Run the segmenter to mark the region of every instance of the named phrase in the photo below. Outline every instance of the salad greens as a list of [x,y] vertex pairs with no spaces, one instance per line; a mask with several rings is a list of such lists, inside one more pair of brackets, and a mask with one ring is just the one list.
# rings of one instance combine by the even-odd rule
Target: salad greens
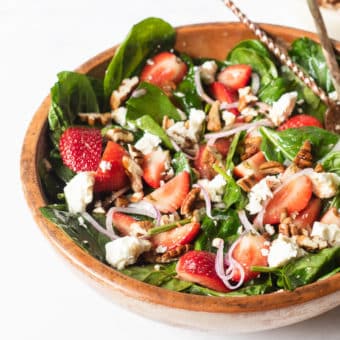
[[[116,51],[102,80],[69,71],[60,72],[56,83],[51,89],[51,104],[48,116],[50,143],[47,157],[39,163],[39,175],[49,204],[40,210],[43,216],[57,225],[80,247],[99,260],[140,281],[174,291],[209,296],[244,296],[265,294],[283,289],[290,290],[338,274],[340,269],[340,189],[340,152],[337,146],[340,136],[321,128],[326,106],[257,40],[245,40],[236,45],[223,60],[197,59],[174,49],[176,32],[170,24],[158,18],[148,18],[136,24]],[[282,232],[282,219],[268,209],[273,201],[281,208],[283,199],[275,201],[277,188],[287,190],[281,172],[288,172],[305,141],[311,142],[311,163],[301,176],[308,176],[308,171],[319,177],[319,191],[312,188],[285,193],[295,207],[290,212],[288,198],[283,210],[294,223],[299,223],[299,233]],[[101,132],[102,149],[97,167],[78,171],[66,162],[61,142],[70,127],[80,127]],[[306,37],[294,41],[289,50],[290,56],[310,74],[327,93],[334,90],[320,45]],[[288,93],[296,94],[291,112],[277,125],[271,117],[271,106]],[[114,90],[118,91],[123,79],[138,77],[138,87],[130,89],[117,110],[110,107],[110,98]],[[133,249],[143,249],[115,262],[116,253],[110,255],[108,249],[130,241],[137,242]],[[280,254],[273,254],[274,245],[283,240],[291,247],[298,247],[304,255],[285,258]],[[290,121],[288,116],[299,117],[301,113],[314,118],[313,123],[289,126],[281,131],[276,128]],[[209,264],[209,283],[191,268],[198,267],[195,256],[201,256]],[[322,240],[322,234],[313,235],[314,225],[333,229],[334,239]],[[311,242],[325,245],[310,249],[298,243],[299,237],[309,237]],[[283,171],[263,173],[261,166],[279,164]],[[96,116],[93,122],[80,120],[79,113]],[[252,73],[259,77],[258,90],[251,80]],[[80,190],[75,183],[80,180],[79,174],[86,176]],[[224,84],[233,78],[233,66],[241,73],[230,83]],[[310,204],[317,201],[318,211],[311,214]],[[274,178],[278,185],[271,188],[266,180]],[[151,76],[141,78],[142,71],[146,72],[147,65]],[[308,189],[310,193],[305,205],[300,207]],[[217,127],[207,129],[213,119],[217,120]],[[317,165],[323,167],[318,174],[311,169]],[[88,213],[94,218],[94,223],[83,217]],[[263,153],[259,165],[253,158]],[[244,121],[251,125],[251,129],[243,129]],[[242,97],[240,90],[247,90],[248,97]],[[100,119],[111,113],[109,122]],[[109,189],[100,187],[109,180]],[[308,220],[299,220],[303,211]],[[299,172],[288,180],[299,179]],[[275,256],[282,259],[273,265]],[[239,84],[242,73],[246,80]],[[76,135],[73,139],[78,141],[83,137]],[[125,247],[120,253],[132,251]],[[194,263],[192,267],[185,267],[187,263]],[[248,150],[249,140],[254,142]],[[68,154],[75,152],[70,146]],[[95,153],[90,141],[91,153]],[[155,137],[148,141],[147,135]],[[304,182],[312,183],[309,177]],[[245,100],[245,108],[240,105]]]

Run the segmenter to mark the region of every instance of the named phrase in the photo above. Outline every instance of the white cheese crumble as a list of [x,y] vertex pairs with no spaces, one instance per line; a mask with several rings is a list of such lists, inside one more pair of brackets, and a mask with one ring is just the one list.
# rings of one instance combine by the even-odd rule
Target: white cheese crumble
[[149,154],[157,149],[160,143],[161,145],[161,140],[158,136],[145,132],[142,138],[141,138],[136,142],[135,147],[137,149],[143,153],[144,155]]
[[122,126],[125,126],[126,124],[126,119],[127,109],[124,107],[120,107],[111,112],[112,115],[112,119],[117,123]]
[[279,185],[281,183],[279,179],[274,176],[267,176],[260,181],[252,187],[248,195],[249,202],[245,208],[252,215],[259,213],[263,208],[263,203],[268,199],[273,198],[273,193],[271,189],[272,188]]
[[337,175],[333,173],[328,173],[324,172],[320,173],[314,172],[308,176],[311,180],[313,185],[313,192],[317,197],[322,198],[330,198],[336,195],[339,189],[340,183],[340,177]]
[[80,172],[74,176],[67,184],[64,189],[65,198],[68,206],[69,211],[72,213],[76,213],[85,212],[87,204],[91,202],[93,198],[93,188],[95,181],[94,173],[90,172]]
[[215,77],[218,67],[215,61],[211,60],[213,61],[207,61],[203,63],[200,67],[200,75],[204,83],[209,84],[210,84],[215,81]]
[[284,265],[288,263],[292,259],[300,257],[304,255],[304,250],[298,246],[294,238],[290,238],[281,234],[279,234],[278,238],[273,241],[269,249],[268,258],[268,263],[269,267],[279,267]]
[[340,226],[339,226],[335,224],[327,224],[319,222],[314,222],[311,234],[311,236],[317,236],[324,240],[329,244],[332,246],[340,245]]
[[235,123],[236,117],[233,113],[227,110],[223,110],[225,111],[222,111],[222,119],[223,119],[225,123],[225,127],[230,127]]
[[265,224],[264,228],[267,233],[271,236],[275,234],[275,230],[274,226],[273,226],[269,224]]
[[278,126],[284,122],[291,114],[293,110],[296,103],[297,97],[298,95],[296,91],[286,93],[281,96],[278,101],[274,102],[269,112],[268,117],[273,123],[276,126]]
[[207,179],[203,179],[198,181],[198,185],[199,183],[207,192],[212,202],[222,202],[222,195],[224,194],[224,190],[226,183],[226,182],[222,175],[218,174],[210,181]]
[[117,239],[110,242],[106,243],[105,247],[106,253],[106,261],[112,266],[120,270],[124,269],[128,265],[134,264],[142,253],[151,249],[151,245],[150,241],[142,239],[132,236],[126,236]]
[[240,113],[243,117],[257,117],[258,115],[258,111],[255,109],[251,107],[247,107],[243,109]]
[[240,100],[244,101],[247,104],[254,102],[255,102],[259,99],[252,93],[251,87],[249,86],[245,86],[247,87],[241,88],[238,91],[238,92]]

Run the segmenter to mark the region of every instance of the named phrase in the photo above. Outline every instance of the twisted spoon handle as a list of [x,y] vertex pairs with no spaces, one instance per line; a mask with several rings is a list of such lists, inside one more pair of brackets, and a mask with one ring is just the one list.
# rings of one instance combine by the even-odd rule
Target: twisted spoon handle
[[281,62],[285,65],[303,82],[324,102],[328,105],[331,101],[325,91],[318,86],[313,78],[308,75],[289,57],[285,50],[284,50],[273,41],[257,24],[253,22],[230,0],[224,0],[224,4],[236,15],[241,22],[248,26],[259,39],[260,41],[264,43],[273,54],[280,59]]

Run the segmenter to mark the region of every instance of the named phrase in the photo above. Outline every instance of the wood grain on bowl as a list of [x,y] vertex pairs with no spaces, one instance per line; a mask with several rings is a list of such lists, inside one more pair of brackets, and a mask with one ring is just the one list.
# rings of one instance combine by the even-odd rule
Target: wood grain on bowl
[[[278,327],[294,323],[314,316],[340,305],[340,274],[291,291],[284,291],[260,296],[238,297],[208,297],[175,292],[143,283],[122,274],[97,260],[79,247],[60,229],[43,217],[38,210],[46,203],[38,175],[37,165],[45,151],[47,135],[47,118],[50,101],[48,96],[35,114],[27,131],[23,145],[21,160],[21,178],[27,202],[40,229],[62,255],[98,288],[114,301],[131,310],[148,317],[172,324],[224,333],[260,330]],[[242,23],[213,23],[179,27],[177,31],[176,49],[195,57],[210,57],[224,59],[229,50],[241,40],[255,37]],[[93,58],[78,68],[78,72],[90,74],[101,78],[116,48],[111,48]],[[288,43],[299,37],[304,36],[317,40],[314,34],[291,28],[269,25],[260,25],[272,36]],[[337,47],[340,51],[340,43],[336,43]]]

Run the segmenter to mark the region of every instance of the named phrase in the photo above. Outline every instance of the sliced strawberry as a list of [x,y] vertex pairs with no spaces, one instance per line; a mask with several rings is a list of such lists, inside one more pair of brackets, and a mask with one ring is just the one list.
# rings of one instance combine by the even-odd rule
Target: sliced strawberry
[[321,200],[318,198],[312,198],[309,202],[305,209],[299,212],[299,213],[294,220],[294,225],[295,225],[300,229],[306,229],[311,231],[313,223],[317,220],[320,213],[321,207]]
[[277,192],[274,195],[267,205],[263,220],[263,224],[276,224],[280,222],[280,217],[282,213],[287,212],[289,214],[295,212],[299,212],[306,208],[311,198],[312,194],[312,183],[308,176],[304,175],[294,178],[285,185]]
[[211,148],[205,144],[204,145],[200,145],[199,148],[197,155],[194,161],[194,165],[195,169],[199,172],[201,178],[206,178],[210,180],[215,177],[217,173],[216,172],[213,168],[213,164],[217,161],[216,154],[215,155],[213,148]]
[[173,87],[174,84],[178,84],[184,77],[187,72],[187,65],[180,59],[174,54],[169,52],[161,52],[148,61],[148,62],[144,67],[141,73],[140,77],[141,81],[145,81],[162,88],[169,87],[167,86]]
[[68,127],[63,133],[60,138],[59,144],[59,148],[62,160],[65,165],[75,172],[86,171],[95,171],[97,168],[100,160],[102,148],[102,139],[100,130],[92,128],[82,127]]
[[[210,91],[213,97],[217,100],[221,102],[232,103],[238,101],[238,93],[233,89],[227,87],[223,84],[220,82],[213,82],[210,86]],[[235,108],[228,110],[231,112],[236,115],[239,115],[239,111]]]
[[222,83],[229,88],[231,88],[235,90],[237,90],[244,87],[249,83],[251,76],[252,70],[251,66],[244,64],[237,64],[235,65],[227,66],[218,74],[217,79],[218,81]]
[[143,178],[148,185],[153,188],[159,188],[161,180],[164,178],[165,174],[166,167],[166,163],[169,158],[169,153],[162,150],[156,150],[151,153],[144,156],[143,163]]
[[176,211],[180,207],[182,203],[189,191],[190,187],[190,176],[187,171],[183,171],[159,188],[152,192],[152,193],[145,197],[145,201],[146,200],[150,202],[159,210],[163,213],[171,213]]
[[338,211],[335,207],[332,207],[324,214],[320,221],[321,223],[330,224],[335,224],[339,226],[340,226],[340,215]]
[[[267,259],[269,244],[263,236],[248,233],[241,237],[232,253],[232,257],[243,267],[245,276],[243,281],[246,282],[257,277],[259,273],[251,270],[251,266],[267,266]],[[239,283],[241,276],[240,272],[236,267],[232,280]]]
[[125,172],[122,162],[122,157],[127,154],[126,150],[121,146],[115,142],[109,141],[107,144],[95,175],[95,179],[94,192],[104,192],[113,191],[121,189],[129,184],[129,180]]
[[115,212],[112,217],[112,221],[114,226],[119,232],[122,236],[132,235],[134,230],[132,225],[137,222],[137,220],[130,216],[120,212]]
[[189,243],[194,239],[198,233],[200,229],[200,223],[192,222],[168,231],[157,234],[150,239],[155,248],[159,246],[165,247],[169,250],[179,245],[183,245]]
[[288,120],[278,127],[278,130],[281,131],[291,128],[298,128],[306,126],[312,126],[321,128],[323,127],[321,122],[316,118],[312,116],[305,114],[300,114],[292,117],[288,119]]
[[216,140],[213,146],[215,147],[218,152],[223,156],[221,157],[226,157],[228,153],[230,147],[231,141],[231,139],[229,138],[220,138]]
[[260,151],[254,155],[247,159],[243,161],[234,168],[234,175],[238,177],[243,177],[248,176],[254,174],[258,170],[260,165],[266,161],[264,154]]
[[194,250],[188,252],[179,258],[176,268],[177,276],[181,279],[187,281],[197,283],[205,287],[221,292],[229,292],[228,288],[224,285],[222,281],[218,276],[215,270],[215,259],[216,255],[205,251],[198,251]]

